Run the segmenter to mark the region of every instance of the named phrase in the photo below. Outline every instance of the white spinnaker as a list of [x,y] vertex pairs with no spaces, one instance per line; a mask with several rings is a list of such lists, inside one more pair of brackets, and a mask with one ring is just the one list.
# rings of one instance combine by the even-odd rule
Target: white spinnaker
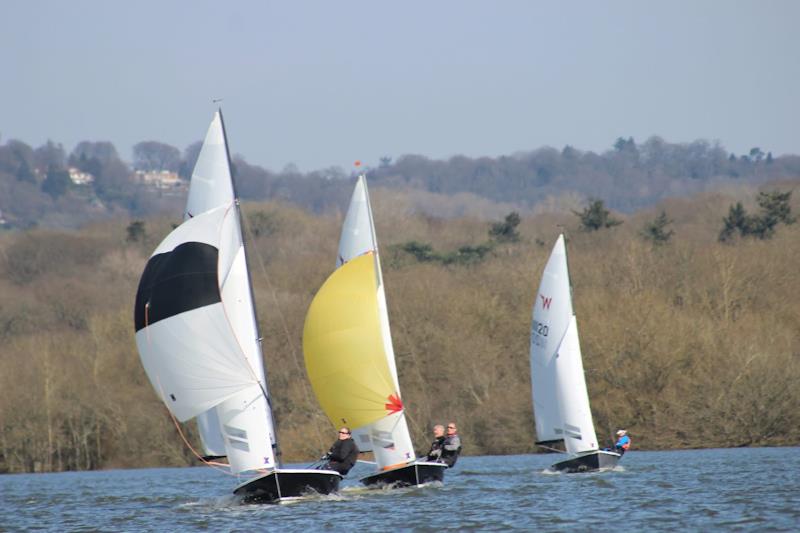
[[597,440],[592,419],[581,354],[576,318],[572,314],[567,332],[558,351],[557,364],[558,383],[557,387],[558,403],[562,422],[563,434],[566,451],[574,454],[598,449]]
[[[361,175],[357,180],[342,230],[337,259],[337,268],[354,258],[374,250],[377,276],[377,294],[382,338],[387,361],[395,388],[399,392],[399,384],[392,342],[387,308],[371,208],[365,176]],[[361,451],[373,451],[378,469],[415,460],[415,453],[403,410],[389,415],[367,426],[353,429],[354,438]]]
[[538,441],[549,441],[563,439],[563,429],[557,389],[557,355],[559,347],[566,334],[572,314],[572,307],[564,241],[560,235],[554,246],[544,270],[533,308],[530,345],[532,392],[536,431]]
[[[195,416],[244,390],[258,385],[257,378],[248,364],[228,323],[222,303],[215,303],[177,314],[146,326],[136,333],[137,344],[143,365],[152,384],[167,406],[179,420],[184,421]],[[159,246],[153,255],[169,252],[185,242],[200,242],[219,248],[221,227],[229,210],[223,206],[189,220],[171,232]]]

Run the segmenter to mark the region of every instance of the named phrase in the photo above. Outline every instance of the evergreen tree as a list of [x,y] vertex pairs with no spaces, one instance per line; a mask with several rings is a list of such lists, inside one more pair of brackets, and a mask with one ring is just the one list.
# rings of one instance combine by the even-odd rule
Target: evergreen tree
[[145,222],[141,220],[135,220],[128,225],[126,229],[127,234],[126,241],[129,242],[138,242],[143,241],[146,235],[145,226]]
[[590,205],[581,212],[573,211],[580,219],[581,223],[581,229],[585,231],[595,231],[604,228],[608,228],[622,224],[622,221],[611,217],[609,210],[605,208],[603,200],[598,199],[590,199]]
[[781,222],[788,225],[795,222],[795,218],[791,216],[791,207],[789,203],[791,196],[791,191],[784,193],[777,191],[770,192],[760,192],[757,201],[761,210],[761,216],[755,217],[750,231],[755,236],[762,239],[770,238],[774,234],[776,225]]
[[749,234],[751,225],[751,218],[747,213],[740,201],[735,204],[730,206],[728,216],[723,218],[723,228],[719,236],[719,240],[724,242],[730,239],[737,230],[741,236]]
[[751,236],[764,239],[772,237],[776,226],[781,222],[788,225],[794,223],[796,219],[791,214],[790,200],[792,191],[783,193],[778,191],[760,192],[757,201],[761,210],[760,215],[748,215],[742,204],[738,202],[730,207],[728,216],[723,219],[724,226],[719,236],[719,241],[726,241],[732,237],[737,230],[741,237]]
[[516,212],[512,212],[506,216],[504,221],[502,222],[492,224],[489,233],[489,237],[499,242],[517,242],[520,236],[516,228],[521,221],[520,215]]
[[420,262],[426,262],[435,260],[437,257],[431,245],[427,243],[421,243],[417,241],[410,241],[400,246],[402,250],[412,255]]
[[673,221],[667,217],[666,212],[662,210],[661,214],[653,220],[647,223],[644,227],[641,233],[646,240],[650,240],[656,245],[661,245],[666,244],[674,233],[672,229],[666,230],[666,226],[672,223]]

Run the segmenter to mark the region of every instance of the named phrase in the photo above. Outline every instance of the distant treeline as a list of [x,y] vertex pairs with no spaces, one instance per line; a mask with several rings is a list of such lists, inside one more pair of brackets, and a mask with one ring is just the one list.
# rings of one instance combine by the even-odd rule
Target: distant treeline
[[[654,136],[639,145],[631,138],[618,138],[611,149],[599,155],[567,146],[560,150],[549,147],[497,158],[456,156],[446,160],[433,160],[417,155],[405,155],[398,158],[383,157],[376,168],[366,169],[371,183],[384,187],[440,195],[471,195],[473,204],[480,198],[508,204],[523,214],[572,207],[588,198],[600,198],[612,209],[628,212],[655,204],[666,197],[684,196],[733,184],[751,184],[800,176],[800,157],[794,155],[777,157],[754,146],[747,154],[730,154],[719,145],[700,140],[686,144],[672,144]],[[81,142],[68,154],[61,145],[49,141],[36,149],[14,139],[0,146],[0,228],[27,228],[35,226],[54,228],[79,227],[87,222],[123,216],[139,217],[181,209],[186,190],[158,190],[135,179],[133,170],[169,170],[188,180],[202,143],[195,142],[183,150],[155,141],[141,142],[134,147],[132,165],[124,162],[111,142]],[[237,155],[233,167],[241,197],[250,201],[282,200],[318,213],[340,209],[350,192],[349,174],[337,167],[302,174],[291,165],[276,173],[248,163]],[[93,175],[94,182],[78,186],[69,179],[69,167]],[[411,197],[411,209],[432,212],[419,197]]]
[[[417,449],[427,449],[431,424],[457,420],[467,455],[535,452],[530,387],[529,342],[531,307],[550,248],[560,230],[567,233],[574,297],[592,409],[601,443],[618,427],[627,428],[637,448],[800,445],[800,275],[800,224],[793,223],[799,200],[789,193],[798,180],[753,188],[674,199],[632,214],[610,213],[600,199],[579,210],[523,216],[512,213],[494,224],[475,218],[439,218],[398,210],[398,192],[373,186],[372,193],[400,385]],[[146,377],[135,348],[132,311],[137,282],[149,254],[179,220],[180,208],[170,217],[110,221],[74,231],[35,229],[0,234],[0,471],[17,472],[196,464]],[[301,337],[305,315],[313,296],[334,267],[342,216],[336,213],[317,214],[280,202],[245,205],[245,220],[266,364],[285,461],[300,461],[318,457],[336,436],[311,392],[304,369]],[[196,429],[190,422],[181,429],[197,447]]]

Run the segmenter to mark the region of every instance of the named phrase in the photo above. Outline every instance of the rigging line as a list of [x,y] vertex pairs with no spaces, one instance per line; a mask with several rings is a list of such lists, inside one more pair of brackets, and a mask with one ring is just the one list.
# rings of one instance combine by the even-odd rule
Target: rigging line
[[[291,336],[284,313],[282,311],[278,301],[275,289],[267,272],[264,261],[259,249],[255,246],[251,246],[250,251],[254,253],[261,271],[262,275],[266,282],[286,338],[293,361],[298,371],[302,373],[305,371],[299,362],[296,349]],[[250,228],[248,218],[240,208],[242,225],[251,243],[255,243],[256,239]],[[303,391],[309,404],[313,406],[312,396],[312,392],[306,379],[301,379]],[[324,447],[325,443],[324,437],[320,428],[319,424],[313,424],[317,434],[319,446]],[[312,413],[312,419],[316,419],[320,418],[318,409]]]
[[179,423],[173,414],[167,409],[181,438],[185,444],[196,457],[196,458],[209,467],[230,476],[237,477],[237,475],[220,467],[221,463],[204,460],[202,456],[194,449],[185,436],[180,427]]
[[[195,449],[190,443],[184,434],[177,419],[168,407],[165,406],[180,436],[184,443],[195,456],[199,460],[207,466],[213,469],[228,475],[236,477],[238,475],[216,466],[222,464],[205,460]],[[159,390],[161,393],[162,402],[165,403],[163,399],[165,398],[164,392],[158,376],[156,376],[157,381],[159,386]]]

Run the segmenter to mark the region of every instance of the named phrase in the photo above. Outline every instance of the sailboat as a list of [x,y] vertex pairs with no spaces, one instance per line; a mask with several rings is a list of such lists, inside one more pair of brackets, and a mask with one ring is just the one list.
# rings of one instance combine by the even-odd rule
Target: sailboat
[[366,485],[381,485],[408,486],[443,480],[446,464],[417,460],[412,444],[400,392],[376,237],[365,176],[361,175],[357,181],[343,225],[335,270],[318,291],[308,311],[303,332],[303,344],[306,366],[310,381],[321,406],[333,425],[350,427],[361,451],[374,452],[376,471],[359,480]]
[[571,473],[612,469],[618,462],[621,454],[599,449],[591,413],[582,360],[576,319],[573,309],[564,234],[558,237],[545,268],[533,308],[530,345],[532,388],[537,444],[545,446],[563,441],[565,451],[572,456],[551,466],[553,470]]
[[282,468],[279,449],[262,355],[261,342],[241,225],[241,215],[230,166],[230,159],[222,114],[220,109],[213,117],[193,171],[183,222],[164,239],[148,260],[140,281],[135,302],[135,337],[142,364],[155,391],[175,418],[183,422],[196,417],[205,452],[210,456],[227,457],[232,474],[251,473],[252,477],[234,489],[234,493],[247,502],[277,502],[300,497],[309,492],[327,494],[338,489],[341,476],[335,471]]

